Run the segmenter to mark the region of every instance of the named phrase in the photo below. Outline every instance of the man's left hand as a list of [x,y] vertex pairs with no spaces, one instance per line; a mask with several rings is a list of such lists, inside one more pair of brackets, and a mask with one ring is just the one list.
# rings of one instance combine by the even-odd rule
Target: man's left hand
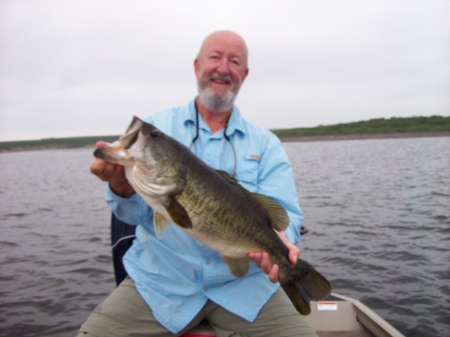
[[[269,276],[270,281],[274,283],[278,282],[279,278],[279,266],[271,262],[269,254],[266,252],[250,252],[249,255],[250,259]],[[300,256],[300,252],[299,248],[291,243],[284,232],[275,231],[280,237],[283,242],[289,250],[289,255],[288,253],[289,260],[292,264],[296,264]]]

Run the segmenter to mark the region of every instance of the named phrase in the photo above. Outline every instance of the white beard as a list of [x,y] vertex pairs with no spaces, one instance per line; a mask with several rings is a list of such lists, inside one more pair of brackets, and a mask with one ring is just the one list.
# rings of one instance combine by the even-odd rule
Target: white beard
[[217,113],[224,113],[232,109],[236,96],[230,89],[224,97],[218,97],[214,96],[213,92],[208,88],[200,88],[200,85],[198,89],[199,93],[199,98],[202,105],[209,110],[213,111]]

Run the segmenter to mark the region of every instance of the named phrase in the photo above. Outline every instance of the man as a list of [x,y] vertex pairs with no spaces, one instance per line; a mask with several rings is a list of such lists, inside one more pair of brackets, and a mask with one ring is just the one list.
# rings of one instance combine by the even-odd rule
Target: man
[[[135,192],[124,176],[123,167],[94,159],[91,164],[91,172],[109,183],[106,194],[107,201],[117,217],[127,223],[137,225],[136,238],[124,258],[124,263],[129,276],[91,315],[81,328],[78,336],[179,336],[206,318],[219,337],[232,336],[316,336],[313,330],[295,309],[278,284],[278,266],[272,264],[267,253],[250,253],[253,263],[247,276],[237,280],[230,272],[218,253],[207,248],[174,226],[161,241],[156,237],[153,225],[153,211]],[[248,73],[248,54],[245,42],[239,35],[229,31],[220,31],[207,36],[194,63],[199,95],[186,106],[167,110],[150,116],[147,120],[188,147],[205,162],[214,168],[226,171],[232,175],[248,190],[269,196],[281,203],[288,213],[291,224],[285,232],[278,233],[289,249],[289,258],[292,263],[296,263],[300,253],[295,245],[300,239],[299,229],[303,217],[299,208],[292,170],[281,144],[273,134],[244,120],[234,103],[237,94]],[[106,145],[99,141],[97,148]]]

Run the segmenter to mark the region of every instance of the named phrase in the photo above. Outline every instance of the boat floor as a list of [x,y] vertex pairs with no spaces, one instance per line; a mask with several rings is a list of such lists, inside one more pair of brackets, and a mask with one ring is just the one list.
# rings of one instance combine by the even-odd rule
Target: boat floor
[[[368,330],[363,327],[359,330],[345,331],[316,331],[317,337],[375,337]],[[206,322],[202,322],[200,325],[190,332],[183,335],[182,337],[215,337],[214,331],[212,329]]]
[[[319,337],[405,337],[378,315],[359,301],[351,298],[336,294],[332,294],[326,301],[316,302],[311,302],[311,314],[305,317],[316,332]],[[181,337],[215,337],[213,330],[206,321],[205,321],[188,333]]]

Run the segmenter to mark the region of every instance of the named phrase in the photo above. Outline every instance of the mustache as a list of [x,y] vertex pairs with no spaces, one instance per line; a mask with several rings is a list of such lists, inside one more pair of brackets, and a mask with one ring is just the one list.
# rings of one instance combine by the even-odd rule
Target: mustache
[[232,82],[232,78],[231,75],[227,74],[228,75],[222,75],[216,72],[210,76],[210,79],[215,80],[219,80],[224,81],[230,83]]

